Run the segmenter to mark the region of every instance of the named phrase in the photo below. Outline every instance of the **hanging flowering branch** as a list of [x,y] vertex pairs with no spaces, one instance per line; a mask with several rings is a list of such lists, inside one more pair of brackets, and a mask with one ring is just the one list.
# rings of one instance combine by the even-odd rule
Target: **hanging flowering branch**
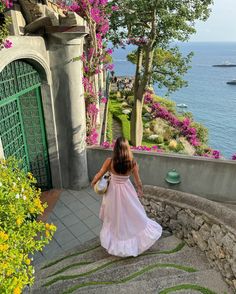
[[12,47],[12,42],[8,39],[7,38],[9,34],[8,27],[11,22],[11,18],[7,16],[4,15],[4,12],[8,9],[10,9],[13,5],[13,0],[3,0],[1,1],[0,2],[0,50],[4,48],[6,48],[7,49]]
[[95,76],[105,70],[113,70],[114,65],[110,64],[111,60],[112,49],[107,49],[106,39],[106,35],[109,29],[109,15],[114,8],[108,6],[108,0],[80,0],[72,3],[68,8],[68,10],[75,12],[84,19],[86,20],[90,33],[88,39],[86,52],[81,57],[83,64],[84,73],[83,82],[85,92],[85,96],[87,120],[87,143],[91,145],[97,144],[98,135],[96,135],[96,123],[99,110],[97,106],[99,98],[103,104],[106,102],[106,97],[104,97],[96,87],[95,80]]

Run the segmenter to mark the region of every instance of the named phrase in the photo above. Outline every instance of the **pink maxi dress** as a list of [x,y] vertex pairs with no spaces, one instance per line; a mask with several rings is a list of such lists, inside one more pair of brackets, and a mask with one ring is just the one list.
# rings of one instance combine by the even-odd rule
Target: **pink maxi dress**
[[129,178],[129,175],[116,175],[111,173],[111,179],[106,194],[104,194],[102,204],[100,210],[100,218],[103,222],[103,225],[100,234],[101,245],[112,255],[124,257],[131,256],[137,256],[152,246],[160,237],[162,233],[162,227],[154,221],[148,218],[144,209],[138,198],[136,191]]

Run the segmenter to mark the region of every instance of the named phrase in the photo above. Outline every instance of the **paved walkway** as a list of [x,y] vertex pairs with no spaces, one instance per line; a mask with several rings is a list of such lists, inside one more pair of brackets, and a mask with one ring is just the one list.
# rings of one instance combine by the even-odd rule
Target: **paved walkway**
[[65,190],[61,192],[55,205],[51,212],[48,215],[46,222],[53,223],[57,226],[57,230],[53,237],[53,240],[44,248],[43,253],[39,252],[34,255],[34,264],[38,264],[53,259],[78,245],[95,238],[99,234],[101,227],[101,222],[99,219],[99,209],[102,198],[93,191],[91,187],[80,191]]

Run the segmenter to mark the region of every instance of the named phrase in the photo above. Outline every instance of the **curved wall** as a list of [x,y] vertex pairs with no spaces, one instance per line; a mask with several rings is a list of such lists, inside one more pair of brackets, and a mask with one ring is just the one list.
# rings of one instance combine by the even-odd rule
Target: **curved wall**
[[144,186],[144,196],[141,201],[145,208],[147,214],[158,222],[165,228],[171,231],[178,237],[185,240],[189,246],[198,246],[206,255],[211,265],[220,271],[224,279],[230,286],[236,290],[236,212],[219,204],[197,196],[177,191],[151,186]]

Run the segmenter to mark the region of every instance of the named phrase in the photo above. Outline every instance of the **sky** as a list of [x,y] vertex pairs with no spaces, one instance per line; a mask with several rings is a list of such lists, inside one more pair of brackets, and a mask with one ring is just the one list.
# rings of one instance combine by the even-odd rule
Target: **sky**
[[236,0],[215,0],[213,5],[211,14],[209,18],[206,22],[197,22],[196,25],[197,33],[191,37],[191,41],[213,41],[211,42],[218,41],[225,42],[227,41],[236,42]]

